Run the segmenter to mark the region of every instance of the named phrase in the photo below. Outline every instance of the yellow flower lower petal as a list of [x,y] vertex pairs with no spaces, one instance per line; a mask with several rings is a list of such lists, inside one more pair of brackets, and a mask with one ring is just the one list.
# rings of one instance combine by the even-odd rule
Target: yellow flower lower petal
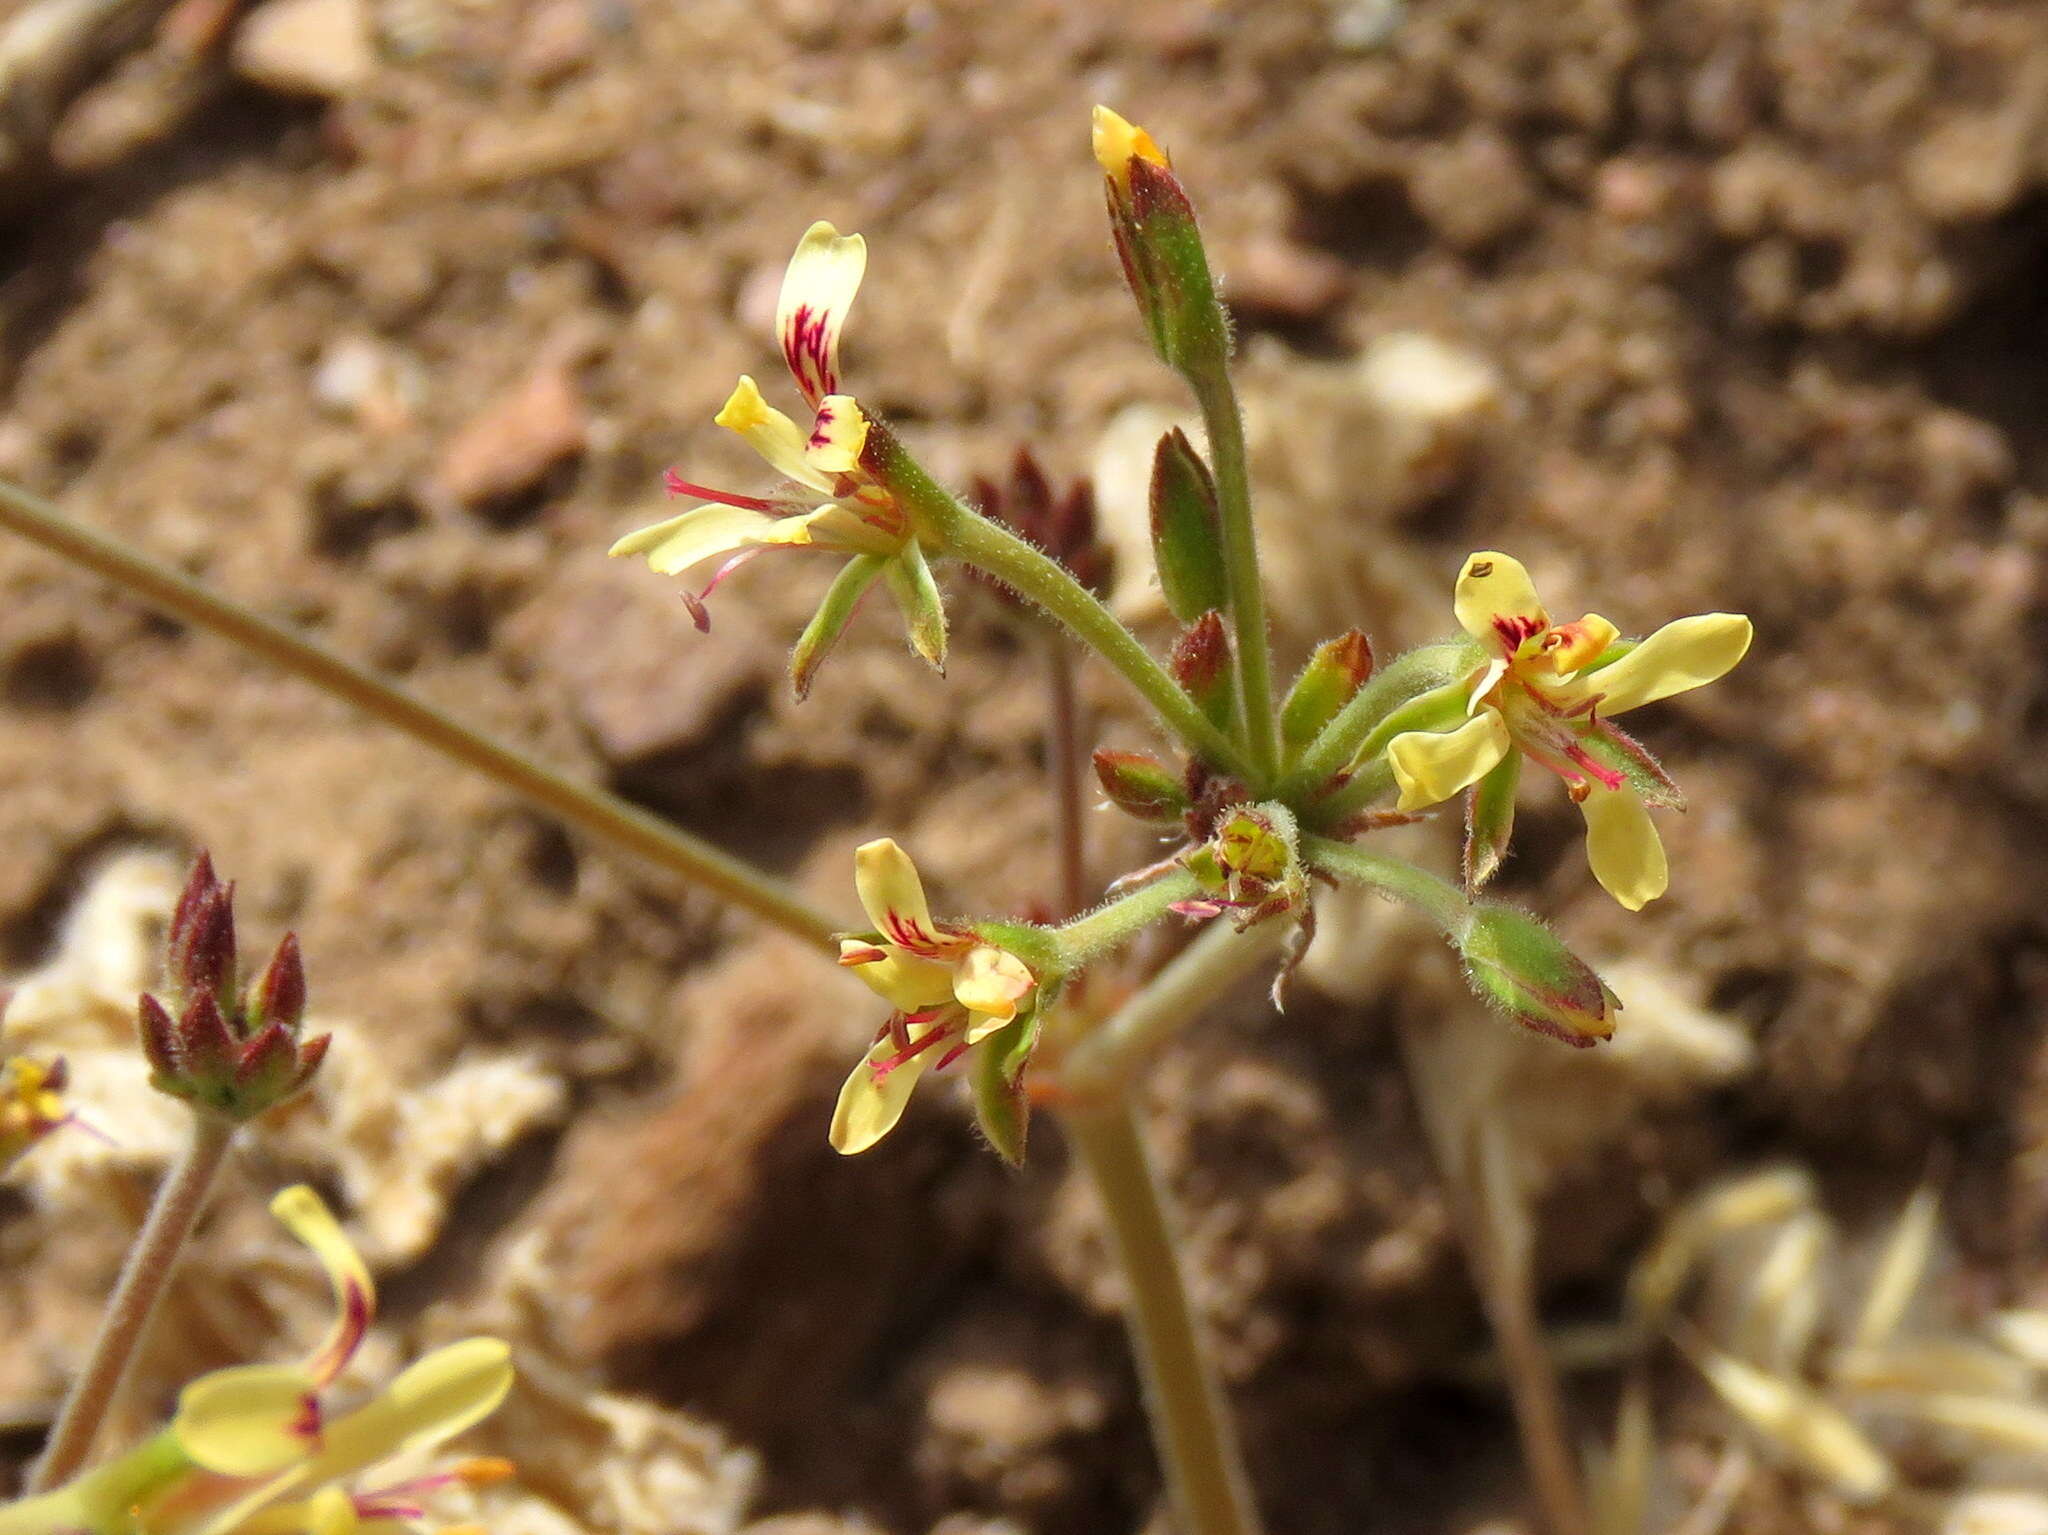
[[1525,640],[1549,628],[1549,620],[1525,567],[1512,557],[1495,551],[1482,551],[1469,556],[1458,578],[1454,593],[1454,609],[1460,625],[1472,637],[1491,649],[1503,643],[1511,654]]
[[1511,744],[1502,714],[1490,707],[1485,707],[1457,729],[1446,733],[1413,731],[1394,737],[1386,752],[1400,790],[1398,809],[1407,813],[1448,800],[1483,777],[1504,757]]
[[952,995],[973,1013],[987,1015],[999,1024],[1014,1018],[1018,1004],[1035,987],[1035,978],[1022,961],[1002,948],[982,943],[970,950],[959,962],[953,973]]
[[361,1524],[352,1499],[340,1488],[328,1487],[315,1494],[307,1505],[305,1527],[306,1535],[355,1535]]
[[750,509],[708,503],[683,514],[626,535],[610,547],[610,556],[644,555],[650,568],[660,574],[678,574],[706,559],[764,541],[774,524],[767,517]]
[[897,552],[903,540],[871,524],[850,506],[832,501],[814,511],[759,524],[762,532],[752,541],[767,544],[808,546],[852,554],[890,555]]
[[767,405],[751,377],[743,375],[715,419],[716,423],[736,433],[780,474],[827,495],[833,489],[831,480],[806,460],[806,436],[788,416]]
[[1599,713],[1611,716],[1713,682],[1731,670],[1745,656],[1754,635],[1751,621],[1744,615],[1719,613],[1682,618],[1657,630],[1620,659],[1580,680],[1585,690],[1602,695]]
[[1576,672],[1602,654],[1619,636],[1619,629],[1603,616],[1589,613],[1575,622],[1552,627],[1542,638],[1542,652],[1554,672],[1560,676]]
[[833,393],[819,403],[812,431],[805,447],[806,462],[815,470],[827,475],[854,474],[858,468],[869,432],[867,416],[852,396]]
[[814,406],[838,388],[838,345],[846,317],[864,275],[867,248],[860,234],[841,237],[829,222],[819,221],[806,230],[787,268],[778,301],[777,332],[788,366],[807,402]]
[[[902,1012],[914,1012],[949,1001],[952,996],[952,968],[937,961],[922,958],[891,945],[879,947],[854,938],[841,943],[841,961],[866,985]],[[862,954],[880,955],[876,958],[860,958]]]
[[893,839],[883,838],[863,844],[855,852],[855,877],[858,896],[868,916],[887,942],[928,957],[943,948],[914,863]]
[[429,1450],[494,1413],[510,1389],[514,1376],[509,1346],[497,1338],[479,1337],[448,1345],[424,1357],[395,1378],[382,1395],[356,1411],[327,1425],[320,1452],[291,1466],[209,1519],[190,1535],[237,1535],[256,1512],[314,1489],[342,1481],[403,1452]]
[[843,1155],[854,1155],[869,1149],[891,1131],[899,1121],[918,1080],[929,1065],[930,1052],[911,1058],[877,1078],[872,1066],[877,1054],[885,1054],[893,1048],[887,1040],[859,1063],[845,1081],[838,1099],[830,1129],[830,1144]]
[[1598,882],[1627,910],[1638,910],[1664,893],[1668,885],[1668,864],[1661,841],[1642,798],[1630,787],[1610,791],[1595,785],[1581,805],[1587,828],[1588,861]]
[[309,1186],[295,1185],[280,1192],[271,1203],[272,1214],[303,1244],[312,1250],[327,1275],[334,1294],[338,1315],[326,1341],[307,1364],[307,1371],[322,1386],[335,1378],[359,1345],[375,1313],[375,1289],[369,1270],[323,1201]]
[[319,1386],[304,1370],[281,1366],[253,1365],[216,1370],[191,1382],[182,1390],[171,1428],[183,1452],[200,1467],[222,1475],[245,1478],[271,1475],[309,1456],[314,1446],[308,1431],[318,1423],[308,1415]]

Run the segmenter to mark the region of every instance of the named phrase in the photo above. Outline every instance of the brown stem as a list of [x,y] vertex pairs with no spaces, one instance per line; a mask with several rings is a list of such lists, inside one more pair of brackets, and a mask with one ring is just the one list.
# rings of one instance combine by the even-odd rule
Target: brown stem
[[42,1455],[28,1479],[27,1493],[44,1492],[69,1480],[84,1466],[108,1411],[120,1389],[212,1189],[237,1128],[231,1122],[208,1113],[196,1113],[188,1149],[160,1185],[149,1214],[126,1259],[82,1372],[67,1393]]
[[1071,916],[1088,906],[1091,894],[1086,869],[1084,768],[1080,710],[1073,659],[1064,635],[1049,629],[1043,637],[1046,655],[1049,721],[1047,739],[1048,768],[1052,784],[1061,917]]

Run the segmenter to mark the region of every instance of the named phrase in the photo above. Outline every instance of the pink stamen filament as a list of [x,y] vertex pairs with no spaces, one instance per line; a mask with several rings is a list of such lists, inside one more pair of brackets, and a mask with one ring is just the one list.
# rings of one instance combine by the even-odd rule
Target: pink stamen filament
[[871,1072],[874,1080],[878,1083],[895,1070],[947,1039],[952,1033],[951,1027],[935,1026],[920,1038],[895,1054],[872,1065]]
[[664,475],[664,486],[670,494],[689,497],[759,512],[765,515],[775,515],[780,509],[775,502],[763,498],[746,496],[707,487],[683,480],[675,471],[671,470]]

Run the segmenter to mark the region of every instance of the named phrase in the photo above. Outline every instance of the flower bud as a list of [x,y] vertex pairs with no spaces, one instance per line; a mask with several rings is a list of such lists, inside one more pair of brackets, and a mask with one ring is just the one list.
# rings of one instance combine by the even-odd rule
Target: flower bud
[[1227,364],[1230,347],[1229,324],[1214,287],[1191,201],[1152,137],[1106,107],[1095,108],[1093,138],[1095,154],[1103,169],[1112,232],[1127,280],[1158,354],[1168,365],[1191,377],[1220,378]]
[[1219,610],[1211,609],[1194,622],[1176,641],[1169,655],[1169,670],[1206,716],[1223,728],[1229,727],[1233,708],[1233,679],[1228,634]]
[[1297,751],[1313,741],[1370,677],[1375,663],[1370,642],[1361,631],[1354,629],[1324,643],[1313,654],[1283,702],[1281,721],[1283,739],[1288,749]]
[[1142,821],[1165,824],[1179,821],[1192,806],[1182,775],[1152,757],[1138,753],[1098,750],[1093,755],[1094,768],[1105,795],[1120,809]]
[[1222,548],[1217,492],[1211,471],[1179,427],[1162,436],[1155,451],[1150,487],[1150,524],[1155,563],[1164,597],[1171,612],[1183,623],[1193,623],[1206,611],[1227,607],[1228,591]]
[[1459,944],[1469,982],[1478,995],[1529,1028],[1580,1048],[1611,1037],[1619,1001],[1598,975],[1533,916],[1510,906],[1487,903],[1475,907]]
[[306,980],[298,941],[288,933],[245,993],[237,989],[233,887],[216,879],[209,857],[201,852],[172,919],[167,940],[167,972],[172,984],[172,1006],[146,993],[138,1001],[138,1036],[158,1090],[236,1122],[246,1121],[303,1090],[325,1055],[330,1036],[300,1040],[306,1001]]

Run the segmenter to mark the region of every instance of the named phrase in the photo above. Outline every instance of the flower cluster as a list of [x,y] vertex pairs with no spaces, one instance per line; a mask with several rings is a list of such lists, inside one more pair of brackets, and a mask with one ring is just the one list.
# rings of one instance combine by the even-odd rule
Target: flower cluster
[[429,1452],[494,1413],[514,1381],[509,1348],[497,1338],[479,1337],[447,1345],[414,1362],[365,1404],[337,1413],[329,1390],[357,1351],[374,1316],[375,1296],[370,1274],[330,1212],[313,1191],[298,1185],[277,1195],[272,1212],[315,1255],[329,1278],[338,1311],[321,1345],[300,1364],[235,1366],[202,1376],[184,1387],[170,1426],[129,1454],[51,1493],[0,1508],[0,1535],[300,1535],[355,1535],[417,1529],[429,1493],[454,1483],[477,1484],[509,1473],[503,1462],[471,1460],[429,1475],[365,1483],[362,1476],[387,1461]]

